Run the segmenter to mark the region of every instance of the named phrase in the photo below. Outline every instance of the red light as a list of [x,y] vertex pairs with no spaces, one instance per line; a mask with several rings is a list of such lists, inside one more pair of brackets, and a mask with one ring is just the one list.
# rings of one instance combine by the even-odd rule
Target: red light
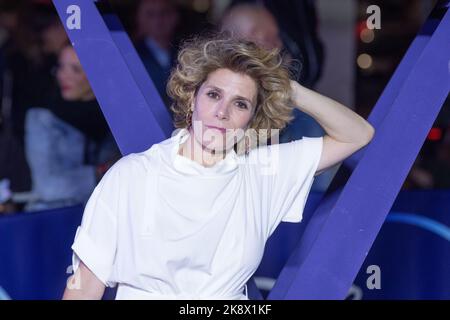
[[356,25],[355,32],[356,30],[356,35],[355,35],[358,39],[360,38],[360,34],[361,34],[363,30],[367,29],[366,21],[364,20],[359,22]]
[[427,137],[428,140],[437,141],[441,139],[442,137],[442,129],[438,128],[432,128],[429,133]]

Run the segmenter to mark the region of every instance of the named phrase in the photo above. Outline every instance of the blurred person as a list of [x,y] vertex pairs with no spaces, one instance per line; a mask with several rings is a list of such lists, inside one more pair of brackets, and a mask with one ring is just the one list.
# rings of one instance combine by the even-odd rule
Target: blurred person
[[47,108],[31,108],[28,112],[26,118],[26,156],[31,169],[34,199],[27,206],[26,210],[37,210],[79,204],[85,201],[102,175],[120,156],[118,149],[112,137],[97,101],[75,52],[71,46],[66,46],[60,53],[57,74],[59,89],[49,100]]
[[[279,0],[275,1],[269,0],[232,0],[228,7],[228,11],[235,6],[261,6],[267,10],[276,22],[279,30],[279,35],[284,47],[297,62],[295,79],[308,88],[313,88],[321,76],[324,58],[324,48],[318,34],[318,27],[319,23],[316,11],[316,4],[314,0]],[[265,20],[261,20],[261,24]]]
[[221,30],[226,30],[230,32],[236,37],[248,39],[257,43],[269,50],[275,48],[282,49],[283,45],[280,36],[280,30],[275,18],[266,7],[259,4],[246,3],[234,5],[225,12],[220,24]]
[[[57,56],[62,47],[67,46],[68,39],[54,8],[50,5],[26,1],[0,1],[0,27],[3,36],[0,40],[0,171],[0,179],[3,183],[5,194],[10,194],[9,205],[0,207],[9,212],[23,209],[24,204],[29,200],[29,192],[31,188],[31,181],[30,170],[24,154],[24,136],[25,114],[31,106],[38,106],[46,107],[49,96],[57,87],[53,74],[57,63]],[[12,203],[13,198],[16,203]]]
[[52,72],[55,68],[58,50],[68,42],[62,26],[57,26],[59,19],[53,7],[48,5],[24,1],[19,1],[14,5],[10,2],[0,3],[4,10],[1,18],[7,17],[0,23],[7,32],[7,39],[3,46],[5,65],[4,71],[9,77],[9,92],[3,92],[1,96],[6,96],[11,102],[9,122],[11,122],[13,132],[21,144],[23,144],[25,114],[32,105],[42,105],[48,95],[56,86]]
[[174,59],[176,54],[175,33],[180,20],[179,11],[173,0],[139,0],[136,6],[135,18],[137,43],[135,45],[138,53],[146,69],[166,106],[170,104],[166,91],[166,86],[170,71],[174,63]]

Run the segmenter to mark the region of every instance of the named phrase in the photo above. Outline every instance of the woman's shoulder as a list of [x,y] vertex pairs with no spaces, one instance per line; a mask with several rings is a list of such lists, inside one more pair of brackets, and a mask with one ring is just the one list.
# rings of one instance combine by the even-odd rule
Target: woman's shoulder
[[140,175],[145,174],[152,173],[156,172],[162,159],[166,156],[169,156],[173,146],[174,137],[170,137],[158,143],[153,144],[152,146],[145,150],[140,152],[131,153],[124,156],[117,161],[110,169],[111,170],[117,173],[132,174],[136,174]]
[[111,172],[120,175],[141,175],[153,172],[156,168],[159,156],[159,152],[157,144],[156,144],[146,150],[141,152],[131,153],[124,156],[117,161],[110,169]]
[[297,161],[310,157],[314,157],[321,149],[323,137],[312,137],[304,136],[300,139],[294,140],[289,142],[264,145],[259,146],[251,150],[245,162],[254,166],[255,168],[281,166],[286,162]]

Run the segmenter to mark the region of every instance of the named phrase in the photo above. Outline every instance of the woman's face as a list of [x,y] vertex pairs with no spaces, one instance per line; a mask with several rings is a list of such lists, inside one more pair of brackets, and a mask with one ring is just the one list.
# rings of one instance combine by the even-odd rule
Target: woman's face
[[89,83],[84,72],[76,54],[72,47],[65,47],[59,55],[59,66],[57,72],[57,79],[61,92],[62,97],[66,100],[73,101],[78,100],[85,101],[93,99],[94,95]]
[[231,149],[236,142],[242,137],[237,135],[238,130],[230,130],[226,131],[226,129],[240,129],[241,134],[246,129],[254,114],[257,102],[257,86],[254,80],[250,76],[243,74],[234,72],[228,69],[219,69],[210,73],[206,81],[202,84],[194,98],[194,109],[192,117],[192,128],[195,139],[206,149],[210,151],[221,152]]

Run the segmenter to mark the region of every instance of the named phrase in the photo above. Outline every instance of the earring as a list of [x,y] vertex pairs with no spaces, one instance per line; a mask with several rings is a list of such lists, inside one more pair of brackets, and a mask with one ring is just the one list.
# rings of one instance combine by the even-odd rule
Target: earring
[[245,137],[244,140],[245,138],[245,156],[248,156],[250,151],[250,143],[249,143],[247,138],[249,137]]
[[188,112],[186,113],[186,117],[185,121],[186,119],[187,128],[189,128],[192,124],[192,116],[193,112],[191,108],[189,108]]

